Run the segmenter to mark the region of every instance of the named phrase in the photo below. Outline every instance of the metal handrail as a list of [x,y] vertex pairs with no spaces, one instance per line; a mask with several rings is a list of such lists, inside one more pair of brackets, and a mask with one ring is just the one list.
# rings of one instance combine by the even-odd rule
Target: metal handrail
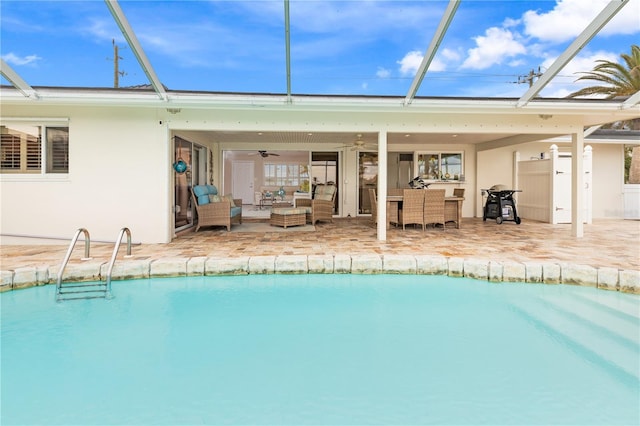
[[56,300],[59,301],[63,273],[65,269],[70,258],[74,248],[81,233],[85,234],[84,235],[85,247],[84,256],[81,260],[87,260],[91,259],[90,254],[90,236],[88,230],[84,228],[79,228],[74,235],[70,244],[67,252],[59,270],[57,279],[56,290]]
[[131,231],[125,227],[121,229],[115,244],[114,250],[109,264],[106,281],[107,280],[106,287],[107,285],[107,298],[111,298],[111,277],[113,268],[122,239],[125,233],[127,234],[127,253],[125,257],[131,257]]

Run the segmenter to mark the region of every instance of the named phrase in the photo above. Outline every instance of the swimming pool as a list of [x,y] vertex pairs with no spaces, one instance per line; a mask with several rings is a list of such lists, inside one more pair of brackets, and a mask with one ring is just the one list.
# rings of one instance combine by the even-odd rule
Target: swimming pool
[[499,284],[439,276],[373,275],[250,275],[139,280],[113,282],[114,299],[54,303],[54,285],[0,294],[2,307],[1,344],[1,424],[553,424],[639,424],[640,366],[639,296],[566,285]]

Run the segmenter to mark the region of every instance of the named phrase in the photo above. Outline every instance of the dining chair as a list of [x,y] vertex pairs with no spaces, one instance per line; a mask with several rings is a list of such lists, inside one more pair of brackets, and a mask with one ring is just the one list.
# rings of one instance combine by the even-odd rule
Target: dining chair
[[445,189],[426,189],[424,192],[424,216],[423,220],[425,225],[432,224],[443,224],[443,231],[445,228]]
[[453,191],[453,196],[456,197],[464,197],[465,189],[466,188],[454,188]]
[[425,191],[421,189],[403,189],[403,198],[402,207],[399,211],[399,220],[405,230],[405,224],[420,224],[423,230],[425,229],[424,216],[423,212],[424,204]]
[[375,189],[371,188],[369,190],[370,203],[371,207],[371,218],[373,223],[376,224],[377,222],[377,201]]

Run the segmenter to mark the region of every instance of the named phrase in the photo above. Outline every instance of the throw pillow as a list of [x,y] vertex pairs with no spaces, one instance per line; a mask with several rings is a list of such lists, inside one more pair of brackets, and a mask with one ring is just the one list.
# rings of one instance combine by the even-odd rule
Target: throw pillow
[[232,195],[230,194],[228,194],[223,197],[230,202],[230,206],[233,207],[239,207],[237,206],[236,206]]
[[208,195],[209,193],[209,189],[204,185],[197,185],[193,187],[194,195],[195,193],[196,197],[199,197],[203,195]]
[[198,206],[199,205],[204,205],[209,204],[210,200],[209,199],[209,189],[204,185],[197,185],[193,187],[193,192],[197,199]]

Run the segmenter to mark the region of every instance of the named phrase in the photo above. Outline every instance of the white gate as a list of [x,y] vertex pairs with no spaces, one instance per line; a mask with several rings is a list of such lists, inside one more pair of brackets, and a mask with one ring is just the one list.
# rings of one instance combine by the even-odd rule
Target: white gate
[[551,208],[552,175],[551,170],[552,165],[550,158],[537,160],[518,161],[519,157],[517,152],[515,157],[517,173],[517,182],[514,183],[514,188],[522,190],[522,192],[516,194],[518,214],[521,218],[549,223],[552,219]]
[[[553,202],[552,219],[552,224],[563,223],[572,223],[572,157],[570,153],[559,153],[557,145],[551,145],[550,150],[552,165],[552,177],[553,181],[552,198]],[[583,153],[583,165],[584,173],[583,180],[584,188],[583,201],[584,199],[583,212],[584,223],[592,223],[592,150],[591,146],[585,146]]]
[[640,184],[626,184],[623,186],[624,208],[624,219],[640,220]]

